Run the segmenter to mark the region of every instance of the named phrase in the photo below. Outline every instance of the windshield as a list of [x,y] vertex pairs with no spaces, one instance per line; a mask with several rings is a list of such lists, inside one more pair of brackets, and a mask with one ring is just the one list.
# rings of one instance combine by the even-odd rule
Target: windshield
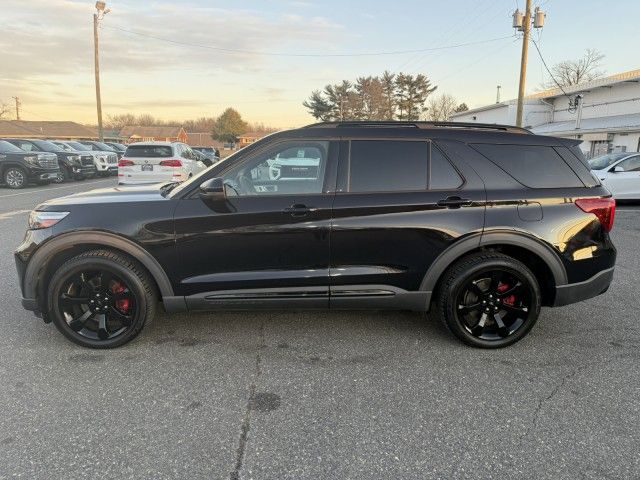
[[599,170],[606,169],[614,163],[623,158],[629,155],[629,153],[612,153],[590,159],[589,162],[590,168],[593,170]]
[[34,140],[33,143],[34,143],[44,151],[53,152],[63,151],[59,146],[51,142],[43,140]]
[[83,142],[83,144],[88,145],[90,150],[101,151],[115,151],[113,148],[105,144],[100,142],[93,141],[91,142]]
[[173,150],[171,146],[167,145],[130,145],[125,152],[125,156],[131,158],[164,158],[173,156]]
[[93,150],[88,146],[74,141],[70,141],[66,144],[77,151],[89,151]]
[[3,140],[0,140],[0,152],[3,153],[24,153],[24,151],[12,144]]

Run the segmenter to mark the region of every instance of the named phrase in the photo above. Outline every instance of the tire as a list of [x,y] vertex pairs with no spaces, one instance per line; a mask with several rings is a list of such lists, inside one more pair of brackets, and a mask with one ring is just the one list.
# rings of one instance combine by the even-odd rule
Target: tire
[[438,308],[441,320],[447,329],[467,345],[483,348],[502,348],[513,344],[525,337],[534,326],[539,316],[541,305],[541,293],[537,279],[528,267],[518,260],[500,253],[478,253],[463,258],[450,267],[443,276],[437,299]]
[[9,188],[16,189],[20,189],[25,187],[28,183],[27,178],[27,173],[23,168],[19,167],[10,167],[4,171],[3,178],[5,183]]
[[52,277],[47,290],[47,306],[48,314],[57,329],[72,342],[85,347],[94,348],[113,348],[123,345],[136,337],[145,325],[153,319],[158,300],[154,282],[144,268],[132,259],[124,255],[107,250],[92,250],[72,258],[63,264]]

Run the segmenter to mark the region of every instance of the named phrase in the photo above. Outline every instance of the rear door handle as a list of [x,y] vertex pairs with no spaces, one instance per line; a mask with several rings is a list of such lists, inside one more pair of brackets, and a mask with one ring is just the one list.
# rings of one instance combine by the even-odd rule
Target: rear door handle
[[462,206],[468,206],[472,204],[471,200],[469,199],[462,198],[458,196],[450,196],[445,199],[442,199],[437,202],[438,206],[450,208],[459,208]]
[[294,204],[284,209],[282,213],[288,214],[292,216],[305,216],[310,213],[315,211],[317,209],[308,207],[303,204]]

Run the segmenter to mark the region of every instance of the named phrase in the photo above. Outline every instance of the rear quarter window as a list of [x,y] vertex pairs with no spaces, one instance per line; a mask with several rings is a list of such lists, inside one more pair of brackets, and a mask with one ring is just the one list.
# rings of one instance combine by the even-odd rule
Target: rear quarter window
[[553,147],[536,145],[471,144],[471,146],[523,185],[530,188],[556,188],[581,187],[585,186],[576,174]]
[[152,145],[139,145],[137,146],[131,146],[127,147],[126,151],[124,156],[129,157],[159,158],[168,157],[173,157],[172,146]]

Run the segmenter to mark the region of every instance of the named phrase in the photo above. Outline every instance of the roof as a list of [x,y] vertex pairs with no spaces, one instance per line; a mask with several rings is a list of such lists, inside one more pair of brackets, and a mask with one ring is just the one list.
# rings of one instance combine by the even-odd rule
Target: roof
[[569,134],[574,135],[593,132],[594,133],[602,131],[609,133],[613,133],[617,130],[625,131],[634,130],[640,131],[640,113],[631,114],[592,118],[582,118],[579,129],[575,128],[576,120],[548,123],[530,129],[536,134],[548,135]]
[[178,137],[183,128],[180,126],[124,126],[120,132],[120,137],[129,138],[133,136],[146,137],[166,137],[164,138],[173,137]]
[[222,148],[223,142],[218,141],[213,139],[210,132],[190,132],[186,134],[188,138],[187,142],[190,146],[195,147],[209,147]]
[[[543,99],[551,98],[578,93],[583,92],[597,88],[608,87],[619,83],[630,82],[640,82],[640,69],[637,69],[613,75],[574,85],[563,87],[563,91],[559,88],[553,88],[527,95],[524,98],[525,103],[533,104],[542,103]],[[450,117],[454,118],[483,111],[515,105],[517,99],[512,99],[479,107],[462,112],[455,113]]]
[[626,82],[635,82],[640,81],[640,69],[637,69],[613,75],[574,85],[563,87],[563,89],[558,88],[554,88],[535,93],[536,94],[527,95],[524,99],[538,99],[551,98],[568,94],[568,95],[585,91],[597,88],[606,87],[616,84]]
[[33,121],[11,120],[0,120],[0,137],[42,138],[99,138],[96,130],[71,121]]
[[261,138],[268,135],[273,132],[265,131],[250,131],[238,136],[238,138]]
[[409,128],[426,129],[474,130],[497,131],[525,134],[530,134],[531,132],[525,128],[508,125],[470,122],[406,121],[338,121],[336,122],[324,122],[308,125],[304,128],[394,128],[406,129]]

